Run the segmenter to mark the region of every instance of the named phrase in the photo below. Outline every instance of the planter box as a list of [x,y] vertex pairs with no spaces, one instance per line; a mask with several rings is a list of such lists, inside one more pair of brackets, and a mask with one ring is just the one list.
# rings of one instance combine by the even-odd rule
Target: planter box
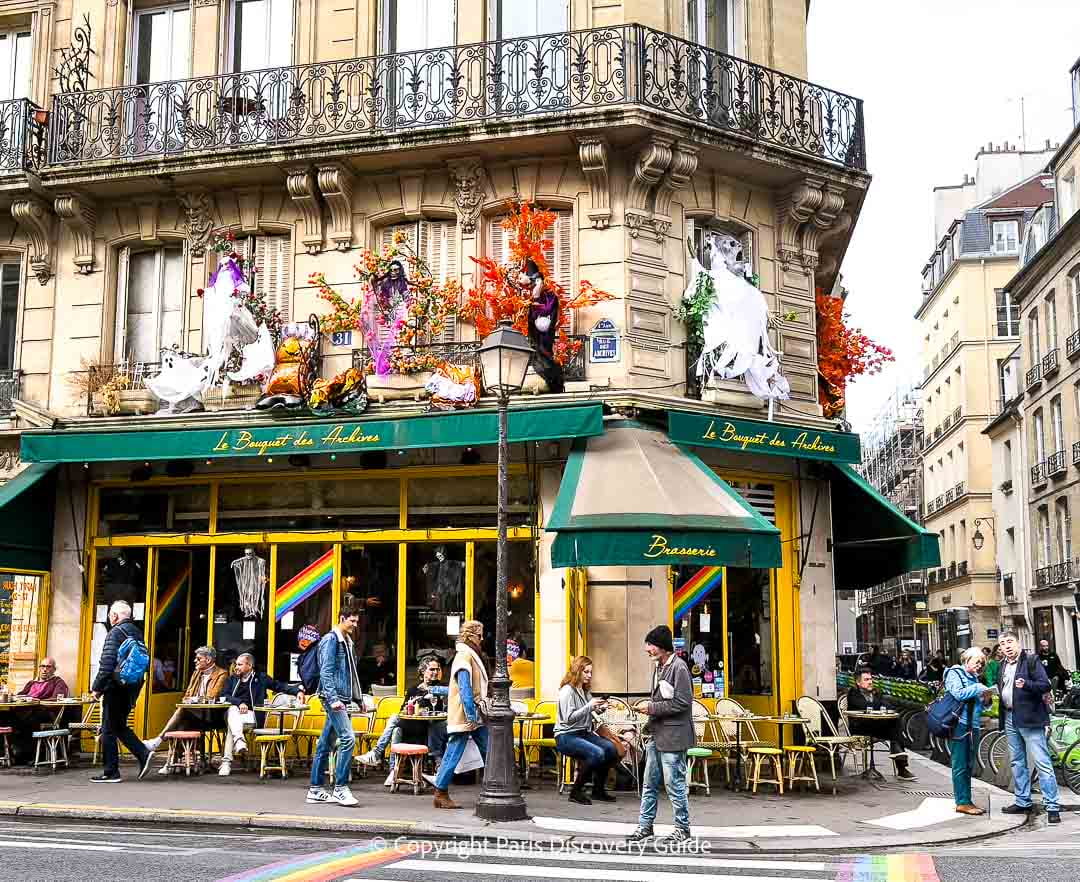
[[219,384],[207,389],[203,396],[203,403],[206,411],[241,410],[252,409],[262,394],[262,387],[257,384],[230,385],[226,396]]
[[162,404],[148,389],[136,389],[134,390],[122,390],[117,393],[118,403],[118,409],[112,413],[108,410],[102,393],[94,393],[92,397],[92,413],[99,416],[116,415],[138,415],[151,414],[157,412]]
[[369,398],[381,404],[387,401],[412,399],[417,402],[430,396],[425,387],[432,376],[432,372],[421,372],[416,374],[388,374],[382,375],[372,374],[367,376],[367,389]]

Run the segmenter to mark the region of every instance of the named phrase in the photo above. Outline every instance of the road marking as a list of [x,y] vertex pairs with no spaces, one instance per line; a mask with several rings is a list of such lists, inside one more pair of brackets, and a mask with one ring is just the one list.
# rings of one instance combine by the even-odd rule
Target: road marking
[[[114,833],[129,836],[192,838],[206,839],[211,837],[225,839],[242,839],[249,842],[254,840],[249,835],[220,833],[212,830],[193,832],[173,832],[145,831],[130,827],[66,826],[57,826],[50,824],[35,824],[26,821],[0,825],[0,831],[25,833],[37,829],[43,829],[51,833],[60,832],[82,833],[88,835],[98,835],[104,833]],[[283,837],[261,837],[253,841],[268,841]]]
[[950,799],[932,798],[925,798],[919,806],[912,810],[875,819],[863,821],[863,823],[888,829],[899,831],[939,825],[945,822],[963,818],[956,813],[954,801]]
[[846,862],[837,873],[836,882],[862,882],[867,879],[876,882],[940,882],[932,857],[927,854],[890,854],[873,856],[860,856]]
[[582,880],[600,880],[604,882],[776,882],[781,878],[786,882],[823,882],[821,877],[731,875],[711,873],[672,873],[656,871],[644,871],[600,869],[572,866],[562,867],[548,866],[540,868],[528,865],[463,862],[459,863],[410,859],[393,864],[389,869],[423,871],[424,878],[436,873],[456,873],[460,874]]
[[[721,838],[747,839],[752,838],[788,838],[837,836],[835,832],[818,825],[773,825],[720,827],[693,825],[692,832],[695,837],[708,839]],[[636,824],[549,817],[533,817],[533,824],[543,829],[585,834],[601,834],[621,836],[629,836],[636,828]],[[657,825],[655,829],[660,836],[673,832],[673,827],[666,825]]]
[[120,841],[98,841],[91,843],[84,843],[83,840],[32,833],[32,838],[3,840],[7,842],[27,842],[38,843],[50,847],[65,847],[81,844],[86,844],[109,849],[122,849],[143,846],[139,849],[144,853],[149,849],[158,854],[170,854],[180,856],[215,850],[210,848],[194,848],[182,846],[169,846],[157,843],[144,844],[134,843],[127,839]]
[[66,842],[53,842],[22,840],[0,840],[0,848],[22,848],[51,850],[55,849],[106,852],[117,852],[125,850],[129,846],[117,845],[108,845]]
[[[664,866],[701,867],[715,867],[759,869],[794,870],[809,872],[833,872],[843,864],[837,862],[754,859],[737,859],[684,856],[675,854],[658,856],[649,852],[638,855],[636,846],[629,846],[633,850],[616,854],[591,852],[572,849],[561,851],[498,849],[489,849],[479,846],[472,854],[478,857],[485,857],[590,863],[647,865],[654,862]],[[452,849],[442,856],[444,860],[458,859]]]
[[265,866],[245,870],[224,879],[219,882],[322,882],[367,869],[381,866],[397,860],[409,852],[396,848],[376,848],[369,844],[301,856],[294,856]]

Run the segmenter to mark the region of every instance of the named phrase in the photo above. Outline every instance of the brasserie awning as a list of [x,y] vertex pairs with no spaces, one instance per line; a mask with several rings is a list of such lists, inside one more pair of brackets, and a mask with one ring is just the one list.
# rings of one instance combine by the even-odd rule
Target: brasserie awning
[[835,463],[831,488],[835,576],[837,589],[863,588],[882,583],[905,573],[941,565],[938,537],[907,517],[848,465]]
[[552,514],[545,530],[556,533],[551,554],[553,567],[705,564],[768,568],[781,566],[780,532],[733,489],[688,449],[673,443],[664,432],[629,421],[608,422],[603,435],[578,441],[570,455]]
[[54,465],[33,463],[0,487],[0,568],[34,570],[50,570],[51,562],[55,492]]

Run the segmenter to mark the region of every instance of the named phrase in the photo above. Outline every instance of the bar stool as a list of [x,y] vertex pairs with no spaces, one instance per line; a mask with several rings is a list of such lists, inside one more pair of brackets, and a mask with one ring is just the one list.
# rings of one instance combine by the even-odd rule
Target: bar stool
[[[688,792],[695,787],[703,787],[706,795],[710,795],[710,787],[708,767],[708,761],[714,758],[715,754],[711,749],[702,747],[692,747],[687,751],[688,757],[687,780]],[[702,769],[699,781],[694,779],[694,769]]]
[[200,747],[203,733],[195,730],[176,730],[163,734],[163,739],[169,746],[167,757],[162,770],[164,774],[182,771],[189,777],[193,772],[198,775],[201,771],[201,766],[199,760]]
[[0,753],[0,767],[11,768],[11,763],[10,746],[8,736],[13,734],[13,728],[8,726],[4,726],[0,728],[0,744],[2,744],[2,753]]
[[[423,781],[421,776],[424,759],[429,753],[428,747],[423,745],[400,742],[391,745],[391,753],[398,757],[394,770],[394,776],[390,787],[391,793],[397,793],[400,785],[412,785],[415,796],[421,792]],[[404,770],[407,762],[409,767],[408,774]]]
[[790,791],[795,791],[796,782],[813,783],[816,791],[821,792],[815,766],[814,759],[816,748],[811,745],[792,745],[784,747],[788,757],[788,786]]
[[[36,742],[34,764],[35,768],[46,765],[51,767],[54,771],[59,764],[68,765],[67,742],[71,730],[61,729],[45,730],[34,732],[33,737]],[[46,750],[46,759],[41,759],[43,745]]]
[[[749,748],[748,753],[753,762],[750,776],[746,783],[749,790],[752,784],[752,792],[756,794],[759,784],[774,784],[778,787],[779,795],[784,793],[782,761],[782,751],[776,747],[769,747],[759,746]],[[770,764],[775,772],[776,778],[765,778],[761,776],[763,764]]]

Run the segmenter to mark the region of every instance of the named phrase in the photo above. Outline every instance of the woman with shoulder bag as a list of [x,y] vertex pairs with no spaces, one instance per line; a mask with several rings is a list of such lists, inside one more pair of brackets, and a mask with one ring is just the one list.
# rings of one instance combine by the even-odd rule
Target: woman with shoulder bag
[[[606,704],[602,699],[592,697],[590,690],[593,672],[592,661],[588,656],[577,656],[572,660],[568,671],[560,684],[557,721],[554,728],[556,748],[560,754],[579,760],[582,766],[570,792],[569,801],[589,806],[592,801],[612,802],[615,798],[606,792],[605,785],[608,770],[618,762],[618,751],[612,742],[593,731],[593,714],[604,711]],[[591,799],[583,793],[590,777],[593,783]]]
[[992,696],[990,688],[980,682],[979,676],[985,661],[982,650],[976,647],[964,651],[961,657],[961,663],[950,668],[945,672],[944,685],[946,690],[956,700],[963,705],[951,738],[951,766],[956,812],[967,815],[981,815],[985,812],[972,803],[971,786],[973,759],[980,734],[982,705],[988,703]]

